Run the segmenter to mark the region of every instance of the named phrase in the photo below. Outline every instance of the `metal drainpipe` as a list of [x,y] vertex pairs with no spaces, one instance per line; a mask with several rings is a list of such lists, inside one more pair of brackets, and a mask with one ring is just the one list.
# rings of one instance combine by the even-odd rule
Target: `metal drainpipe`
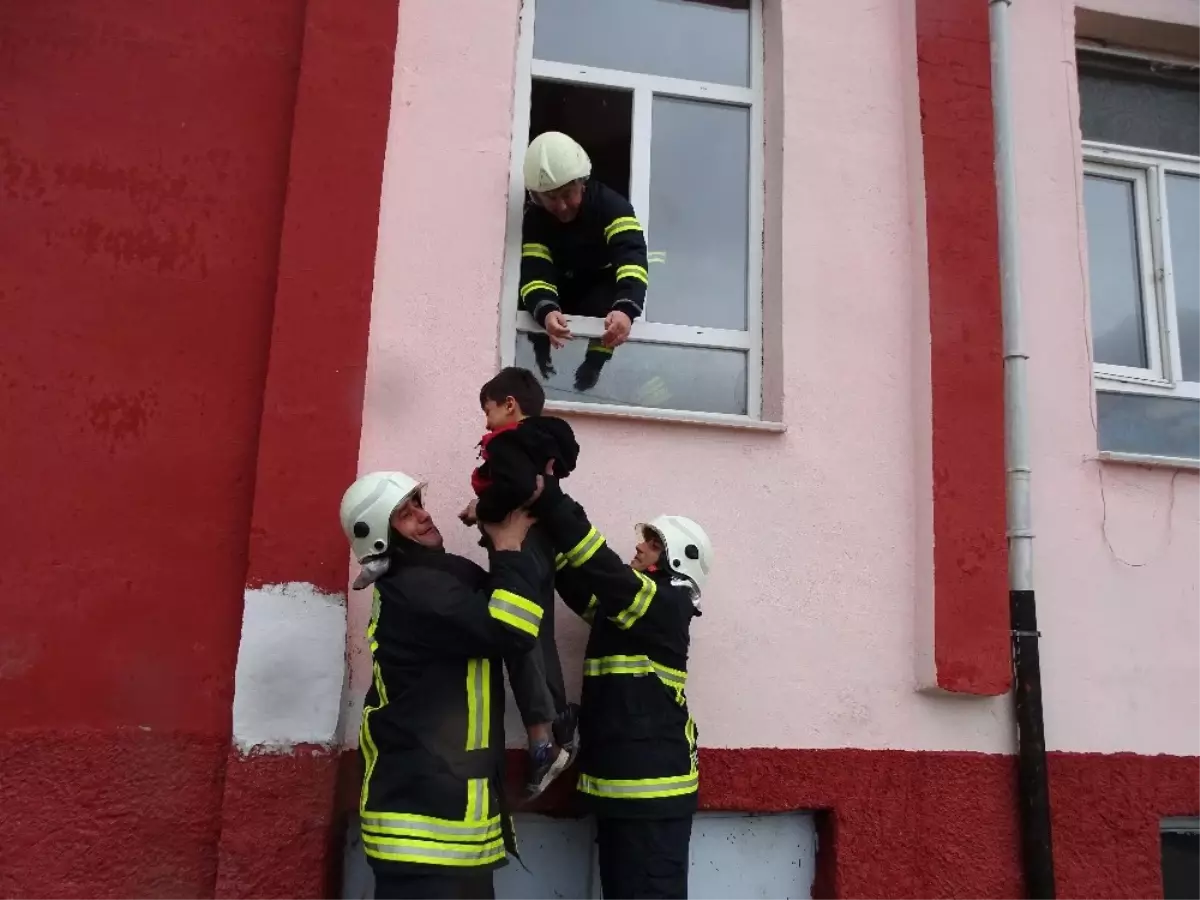
[[1033,552],[1027,395],[1027,353],[1023,347],[1018,235],[1009,54],[1009,16],[1012,0],[988,0],[989,10],[1002,303],[1004,370],[1004,405],[1011,634],[1014,681],[1015,714],[1018,731],[1018,785],[1023,869],[1027,896],[1036,900],[1055,897],[1051,826],[1035,597],[1033,583]]

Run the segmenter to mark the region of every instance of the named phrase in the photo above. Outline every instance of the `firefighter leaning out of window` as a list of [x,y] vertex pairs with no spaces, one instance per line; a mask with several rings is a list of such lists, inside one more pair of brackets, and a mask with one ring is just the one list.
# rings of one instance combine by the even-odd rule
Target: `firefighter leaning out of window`
[[524,181],[529,198],[524,211],[520,276],[520,303],[546,332],[529,334],[541,375],[547,379],[556,372],[551,362],[551,345],[559,349],[571,338],[567,314],[604,318],[604,336],[590,341],[583,362],[575,373],[575,390],[586,391],[595,386],[605,363],[629,336],[633,320],[642,314],[648,281],[646,241],[629,200],[591,177],[591,161],[581,145],[561,132],[545,132],[532,139],[524,159]]

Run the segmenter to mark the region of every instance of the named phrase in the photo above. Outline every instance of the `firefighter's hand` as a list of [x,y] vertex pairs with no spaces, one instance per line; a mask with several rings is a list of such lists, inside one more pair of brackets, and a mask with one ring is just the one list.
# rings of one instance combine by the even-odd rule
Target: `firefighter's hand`
[[632,320],[626,313],[615,310],[608,314],[605,320],[605,329],[602,339],[604,346],[610,348],[617,348],[628,339],[632,325]]
[[460,521],[467,526],[473,526],[477,524],[476,510],[478,501],[477,498],[471,500],[469,504],[458,514]]
[[551,311],[544,319],[544,329],[549,337],[552,345],[556,348],[562,348],[572,336],[565,315],[560,311]]
[[482,527],[492,543],[494,550],[498,552],[511,551],[520,551],[524,540],[529,530],[536,520],[526,509],[520,508],[506,516],[500,523],[483,523]]

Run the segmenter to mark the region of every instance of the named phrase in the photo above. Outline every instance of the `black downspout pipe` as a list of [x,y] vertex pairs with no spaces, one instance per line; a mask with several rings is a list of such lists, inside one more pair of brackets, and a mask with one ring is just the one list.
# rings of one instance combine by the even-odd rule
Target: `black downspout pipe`
[[1011,590],[1010,595],[1015,712],[1018,734],[1018,797],[1020,818],[1022,858],[1026,896],[1032,900],[1054,900],[1055,882],[1051,827],[1049,784],[1046,758],[1039,649],[1035,597],[1033,590]]
[[1022,858],[1026,895],[1033,900],[1050,900],[1055,897],[1055,883],[1037,624],[1033,578],[1033,533],[1031,505],[1031,461],[1029,432],[1027,352],[1023,340],[1017,193],[1014,158],[1017,146],[1013,127],[1013,96],[1010,73],[1010,13],[1013,0],[988,0],[998,213],[1004,372],[1004,416],[1010,611],[1016,725],[1018,729],[1018,789]]

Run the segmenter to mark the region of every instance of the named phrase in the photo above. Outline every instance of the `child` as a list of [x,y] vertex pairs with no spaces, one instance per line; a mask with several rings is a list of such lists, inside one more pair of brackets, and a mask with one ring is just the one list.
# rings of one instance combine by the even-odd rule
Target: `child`
[[[547,471],[552,462],[555,478],[566,478],[576,465],[579,449],[570,425],[562,419],[541,415],[545,401],[544,391],[531,371],[509,366],[481,387],[480,402],[488,430],[480,442],[481,465],[472,472],[471,483],[477,497],[459,516],[465,523],[498,522],[528,501],[535,492],[537,476]],[[574,748],[575,705],[567,703],[554,632],[554,548],[542,529],[535,525],[526,540],[539,556],[543,569],[537,601],[543,610],[537,646],[527,654],[506,660],[511,687],[527,731],[530,760],[528,787],[531,797],[540,793],[569,766]]]

